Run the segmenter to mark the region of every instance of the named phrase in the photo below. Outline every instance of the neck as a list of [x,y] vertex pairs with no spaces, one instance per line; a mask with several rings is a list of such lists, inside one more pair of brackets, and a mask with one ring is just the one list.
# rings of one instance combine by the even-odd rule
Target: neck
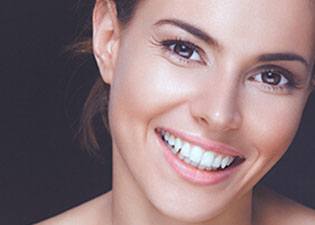
[[147,199],[146,195],[134,178],[129,172],[119,154],[114,149],[113,154],[113,178],[112,201],[112,215],[113,225],[148,225],[146,224],[162,225],[166,224],[171,225],[224,225],[228,224],[239,225],[251,225],[252,205],[252,192],[247,193],[241,198],[232,203],[218,215],[205,221],[200,222],[182,221],[177,219],[171,218],[164,214],[159,210]]

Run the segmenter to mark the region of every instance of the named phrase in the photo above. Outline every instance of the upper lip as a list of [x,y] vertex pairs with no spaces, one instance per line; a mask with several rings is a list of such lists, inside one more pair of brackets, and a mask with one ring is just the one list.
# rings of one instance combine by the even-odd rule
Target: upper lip
[[189,134],[169,128],[159,128],[158,131],[162,130],[170,133],[179,138],[192,144],[200,147],[207,151],[211,151],[215,152],[219,154],[236,157],[244,158],[238,149],[235,148],[229,145],[206,138],[201,137]]

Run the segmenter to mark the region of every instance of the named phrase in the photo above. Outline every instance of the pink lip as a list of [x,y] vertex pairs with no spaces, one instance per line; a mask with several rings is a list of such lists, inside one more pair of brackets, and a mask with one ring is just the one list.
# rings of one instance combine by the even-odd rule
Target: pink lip
[[244,158],[240,152],[238,150],[231,146],[208,139],[201,138],[196,136],[192,136],[181,132],[180,131],[176,131],[172,129],[166,128],[162,128],[159,130],[163,130],[172,134],[181,139],[200,147],[204,149],[205,150],[212,151],[221,155],[230,156]]
[[174,170],[175,172],[189,182],[201,185],[212,185],[217,184],[224,181],[225,180],[240,167],[237,166],[235,167],[231,167],[224,170],[214,171],[209,171],[201,170],[190,165],[179,159],[176,155],[171,152],[169,148],[160,137],[160,134],[157,133],[158,139],[162,147],[166,160],[169,164]]

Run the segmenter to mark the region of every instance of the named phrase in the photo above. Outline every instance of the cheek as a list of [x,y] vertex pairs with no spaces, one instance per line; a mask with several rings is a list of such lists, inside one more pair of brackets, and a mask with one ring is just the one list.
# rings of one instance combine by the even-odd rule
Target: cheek
[[146,69],[144,67],[138,68],[127,67],[125,71],[124,65],[123,68],[120,68],[115,75],[115,78],[111,90],[110,108],[113,113],[111,113],[114,118],[119,116],[119,120],[123,120],[131,123],[130,118],[133,118],[133,122],[141,120],[146,120],[148,116],[154,114],[158,114],[160,110],[157,107],[164,97],[163,92],[168,93],[167,90],[168,89],[163,82],[160,82],[153,78],[156,73],[154,75],[151,70],[143,71]]
[[109,107],[109,119],[111,131],[113,137],[113,141],[119,142],[119,149],[130,149],[126,146],[133,146],[137,145],[142,146],[146,140],[147,131],[151,120],[155,118],[162,113],[167,105],[172,105],[173,99],[176,99],[176,91],[167,79],[168,73],[162,65],[157,65],[158,60],[146,56],[146,53],[138,49],[129,54],[129,49],[122,48],[120,54],[120,58],[118,58],[111,87]]
[[289,145],[292,141],[298,128],[306,98],[300,95],[284,96],[266,96],[266,94],[260,93],[259,96],[252,98],[248,102],[256,102],[255,106],[253,106],[248,110],[251,112],[247,119],[248,133],[251,141],[252,139],[257,150],[258,155],[259,153],[260,160],[268,160],[268,162],[274,164],[283,154],[287,149]]
[[[133,118],[135,122],[140,121],[144,122],[152,119],[167,111],[171,110],[182,102],[186,101],[193,91],[193,89],[196,85],[192,84],[191,80],[187,75],[185,70],[182,71],[174,68],[170,63],[158,56],[146,56],[144,52],[143,54],[133,55],[133,60],[128,60],[124,58],[119,59],[114,77],[113,83],[111,89],[111,101],[112,109],[121,113],[121,116],[126,116],[126,120],[129,118]],[[124,56],[129,54],[120,54]]]

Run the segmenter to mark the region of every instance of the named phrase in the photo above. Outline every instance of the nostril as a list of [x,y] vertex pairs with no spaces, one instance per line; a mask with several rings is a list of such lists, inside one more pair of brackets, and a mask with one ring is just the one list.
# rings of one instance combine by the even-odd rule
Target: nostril
[[237,100],[237,95],[233,95],[230,93],[219,95],[214,97],[209,95],[205,96],[200,96],[200,98],[195,98],[193,102],[192,100],[190,106],[190,111],[192,116],[196,122],[205,127],[205,129],[215,130],[222,131],[234,130],[239,129],[242,123],[242,114],[240,106]]
[[208,123],[207,119],[203,118],[199,118],[200,122],[204,123]]
[[241,125],[242,121],[241,116],[238,112],[236,112],[229,114],[223,114],[219,112],[215,112],[211,115],[208,115],[208,117],[204,116],[195,117],[197,122],[201,124],[203,126],[207,126],[209,130],[210,129],[217,130],[233,130],[238,129]]

